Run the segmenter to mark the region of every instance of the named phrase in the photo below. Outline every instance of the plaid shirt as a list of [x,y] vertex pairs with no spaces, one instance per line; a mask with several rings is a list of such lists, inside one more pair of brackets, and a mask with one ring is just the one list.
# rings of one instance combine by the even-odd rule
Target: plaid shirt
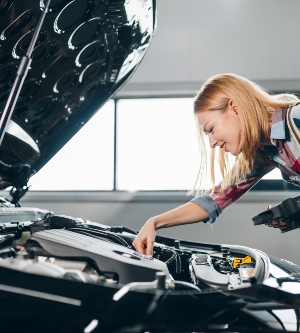
[[[216,186],[214,193],[210,196],[206,194],[198,196],[190,201],[200,206],[208,212],[210,218],[205,222],[214,223],[219,215],[229,206],[234,203],[261,179],[265,175],[276,167],[280,169],[284,180],[295,185],[300,186],[300,146],[290,134],[286,121],[287,107],[275,109],[273,116],[270,137],[272,146],[264,146],[264,148],[258,150],[253,169],[246,179],[236,186],[230,186],[223,191],[220,190],[220,186]],[[292,107],[291,113],[294,124],[300,129],[300,104]]]

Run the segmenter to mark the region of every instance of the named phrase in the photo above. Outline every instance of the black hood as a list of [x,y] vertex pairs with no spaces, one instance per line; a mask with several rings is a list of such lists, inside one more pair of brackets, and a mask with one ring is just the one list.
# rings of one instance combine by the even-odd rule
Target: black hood
[[[0,148],[0,189],[10,186],[20,189],[25,188],[30,177],[52,158],[62,147],[101,107],[109,99],[121,88],[133,73],[141,61],[153,36],[155,25],[155,0],[52,0],[32,55],[33,60]],[[26,53],[44,5],[44,0],[0,0],[0,111],[3,111],[21,59]]]

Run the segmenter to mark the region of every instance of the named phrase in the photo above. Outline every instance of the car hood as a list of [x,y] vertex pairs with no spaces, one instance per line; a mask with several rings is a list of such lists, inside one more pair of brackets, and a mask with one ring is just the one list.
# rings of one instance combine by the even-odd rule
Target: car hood
[[[32,55],[33,60],[0,148],[0,189],[10,186],[20,189],[26,187],[30,176],[36,172],[54,156],[62,147],[128,80],[137,68],[149,46],[155,29],[155,0],[52,0]],[[6,0],[0,2],[0,112],[3,112],[21,60],[26,52],[44,5],[44,1],[30,0]]]

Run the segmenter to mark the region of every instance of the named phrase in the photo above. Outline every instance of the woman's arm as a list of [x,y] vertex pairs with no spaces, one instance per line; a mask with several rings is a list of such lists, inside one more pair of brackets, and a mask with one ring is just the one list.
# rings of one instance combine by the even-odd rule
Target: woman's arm
[[220,186],[216,186],[215,190],[211,197],[208,198],[208,195],[201,195],[195,198],[190,202],[166,213],[150,218],[143,227],[132,244],[138,252],[149,255],[151,255],[157,229],[170,227],[178,225],[195,223],[197,222],[209,220],[210,223],[214,223],[218,215],[242,196],[266,174],[275,168],[275,164],[270,162],[269,158],[262,156],[258,153],[252,173],[244,178],[246,179],[239,184],[234,186],[230,186],[223,191],[220,190]]
[[166,228],[179,225],[188,224],[194,223],[207,220],[209,216],[207,212],[201,207],[195,203],[189,202],[177,208],[162,214],[156,216],[149,219],[146,223],[142,228],[132,244],[138,252],[148,255],[152,255],[153,250],[153,246],[156,234],[156,230],[162,228]]

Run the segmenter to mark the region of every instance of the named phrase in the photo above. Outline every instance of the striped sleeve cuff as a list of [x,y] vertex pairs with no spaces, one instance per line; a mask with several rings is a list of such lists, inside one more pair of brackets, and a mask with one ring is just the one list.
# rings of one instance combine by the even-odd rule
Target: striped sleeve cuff
[[221,211],[218,206],[215,202],[210,196],[203,194],[192,199],[190,202],[193,202],[197,204],[205,210],[209,215],[209,219],[202,222],[213,224],[216,220],[219,215],[220,215]]

